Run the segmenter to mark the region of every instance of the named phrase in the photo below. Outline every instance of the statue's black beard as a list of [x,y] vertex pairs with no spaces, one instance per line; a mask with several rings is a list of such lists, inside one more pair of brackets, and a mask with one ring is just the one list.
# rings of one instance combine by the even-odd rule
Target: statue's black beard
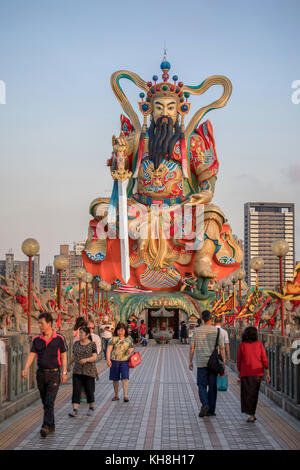
[[173,152],[174,147],[176,143],[180,137],[180,127],[178,119],[175,124],[175,129],[173,133],[173,121],[170,117],[162,116],[155,123],[153,118],[149,130],[149,158],[153,163],[155,169],[157,169],[161,162],[164,157],[171,157]]

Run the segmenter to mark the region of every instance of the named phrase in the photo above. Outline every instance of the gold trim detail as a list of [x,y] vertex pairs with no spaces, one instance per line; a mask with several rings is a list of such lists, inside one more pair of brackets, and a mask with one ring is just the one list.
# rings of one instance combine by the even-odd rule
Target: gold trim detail
[[130,178],[132,174],[133,173],[123,168],[120,168],[120,169],[112,171],[111,174],[114,180],[118,180],[119,181],[124,182],[125,180]]
[[188,124],[186,128],[185,133],[186,144],[188,144],[188,140],[190,136],[206,112],[211,108],[215,109],[224,107],[228,101],[231,95],[232,91],[232,84],[230,80],[226,77],[221,75],[213,75],[204,80],[203,84],[200,88],[196,89],[188,86],[183,86],[183,91],[188,91],[192,95],[200,95],[207,91],[211,86],[216,85],[222,85],[224,90],[221,97],[210,104],[203,107],[198,110],[191,119]]

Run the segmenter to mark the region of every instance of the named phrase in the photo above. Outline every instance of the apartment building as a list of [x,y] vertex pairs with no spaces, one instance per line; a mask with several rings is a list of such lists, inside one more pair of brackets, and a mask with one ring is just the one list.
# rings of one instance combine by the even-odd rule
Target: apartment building
[[295,228],[294,203],[247,202],[244,206],[244,265],[246,273],[246,282],[251,286],[255,284],[256,278],[256,274],[250,267],[251,258],[259,256],[263,258],[264,262],[264,267],[259,273],[259,286],[270,289],[275,289],[279,287],[280,283],[279,260],[273,253],[271,249],[271,244],[274,239],[284,239],[289,243],[290,249],[283,261],[284,281],[293,278],[293,274],[295,262]]

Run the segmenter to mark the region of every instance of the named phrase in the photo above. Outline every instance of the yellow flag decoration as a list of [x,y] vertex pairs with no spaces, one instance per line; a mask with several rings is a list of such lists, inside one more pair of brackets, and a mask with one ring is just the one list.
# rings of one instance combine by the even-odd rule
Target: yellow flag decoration
[[253,291],[248,298],[246,304],[237,317],[236,316],[237,319],[246,316],[253,315],[256,306],[260,300],[262,296],[258,288],[258,285],[256,285]]

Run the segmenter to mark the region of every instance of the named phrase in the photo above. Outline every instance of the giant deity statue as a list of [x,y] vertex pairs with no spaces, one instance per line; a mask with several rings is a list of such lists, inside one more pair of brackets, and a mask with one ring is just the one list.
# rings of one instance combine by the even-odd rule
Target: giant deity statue
[[[83,258],[86,269],[100,280],[113,284],[122,283],[148,291],[181,291],[185,279],[191,276],[197,279],[196,291],[199,299],[205,298],[209,282],[226,277],[239,268],[242,257],[242,250],[233,235],[222,210],[212,202],[219,166],[212,125],[209,120],[200,123],[205,114],[214,109],[224,107],[231,95],[231,82],[225,76],[210,76],[198,86],[184,85],[175,74],[170,81],[170,64],[164,56],[161,66],[162,82],[154,75],[152,81],[146,82],[136,74],[128,71],[116,71],[111,78],[112,88],[127,117],[121,114],[121,129],[119,137],[112,137],[113,153],[107,163],[110,168],[114,184],[110,200],[100,197],[91,202],[90,208],[91,220]],[[191,95],[201,95],[213,85],[223,85],[223,95],[212,103],[199,109],[185,126],[184,120],[190,111],[191,105],[189,99]],[[144,120],[142,124],[120,85],[120,79],[130,80],[141,89],[139,108]],[[198,210],[202,207],[203,233],[202,243],[197,245],[197,234],[194,238],[177,235],[179,230],[190,224],[194,234]],[[189,208],[190,216],[178,218],[175,211]],[[164,219],[168,219],[169,237],[165,233]],[[156,228],[155,237],[149,227],[153,222]]]

